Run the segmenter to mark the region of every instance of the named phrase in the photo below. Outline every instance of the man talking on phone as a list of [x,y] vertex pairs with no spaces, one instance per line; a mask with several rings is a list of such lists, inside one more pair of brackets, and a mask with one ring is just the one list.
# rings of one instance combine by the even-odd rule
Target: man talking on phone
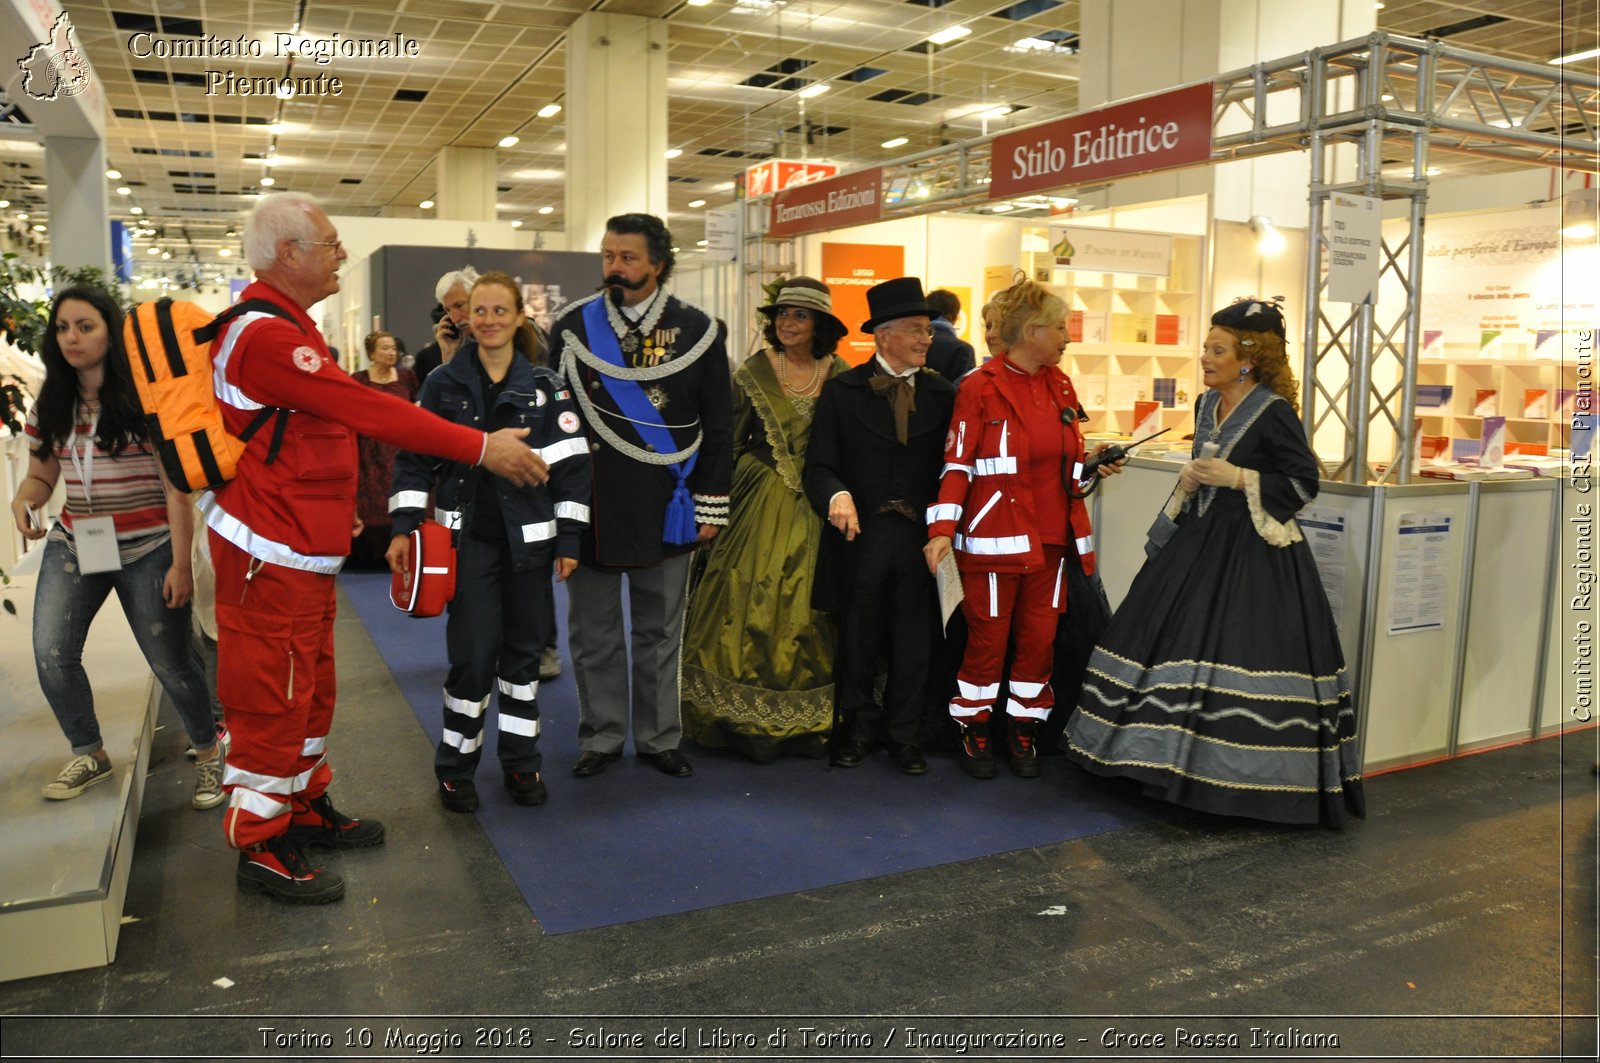
[[430,372],[451,360],[464,341],[471,338],[469,323],[469,295],[479,273],[469,265],[459,270],[449,272],[440,277],[435,287],[436,299],[439,305],[435,310],[434,341],[419,350],[413,360],[413,370],[416,374],[419,388]]

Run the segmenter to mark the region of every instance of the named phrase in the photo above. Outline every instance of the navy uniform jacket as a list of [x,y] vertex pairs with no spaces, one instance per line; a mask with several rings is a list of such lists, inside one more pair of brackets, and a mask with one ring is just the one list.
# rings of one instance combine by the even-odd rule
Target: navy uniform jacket
[[[554,556],[575,557],[589,517],[590,457],[573,398],[555,374],[518,356],[513,357],[496,407],[511,407],[514,415],[507,427],[531,429],[525,440],[550,466],[550,480],[546,485],[518,487],[484,471],[477,490],[497,489],[515,569],[520,570],[537,563],[548,564],[553,546]],[[424,518],[430,492],[435,492],[435,518],[455,530],[474,519],[466,495],[467,482],[477,473],[475,467],[403,450],[396,457],[390,505],[396,535],[408,535]],[[428,375],[417,401],[421,407],[459,424],[487,430],[492,420],[482,391],[477,344],[468,340],[453,359]]]
[[813,589],[813,609],[840,612],[849,601],[858,542],[850,543],[826,520],[830,499],[839,491],[849,491],[863,526],[890,500],[904,501],[921,520],[937,495],[947,434],[956,396],[956,387],[935,372],[925,369],[915,374],[915,408],[908,418],[908,444],[900,445],[895,432],[893,411],[887,398],[873,392],[868,381],[883,372],[875,359],[828,380],[819,396],[809,439],[802,482],[808,499],[824,521]]
[[[570,304],[553,328],[562,374],[577,398],[590,445],[593,483],[590,526],[581,543],[580,563],[613,567],[649,566],[694,547],[663,542],[665,511],[678,479],[664,464],[653,461],[655,454],[606,390],[597,356],[590,353],[582,308],[602,294]],[[629,359],[629,369],[659,412],[679,451],[689,448],[699,436],[698,458],[686,484],[693,497],[696,524],[727,525],[732,477],[732,391],[723,330],[698,309],[662,292],[657,297],[660,313],[642,334],[642,347]],[[619,311],[610,320],[623,321]]]

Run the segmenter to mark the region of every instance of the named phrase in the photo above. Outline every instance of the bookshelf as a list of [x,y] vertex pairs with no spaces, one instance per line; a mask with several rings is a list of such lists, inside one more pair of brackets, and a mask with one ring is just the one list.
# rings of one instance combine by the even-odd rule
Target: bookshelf
[[1548,359],[1524,360],[1429,358],[1419,361],[1416,411],[1424,436],[1448,437],[1452,442],[1481,440],[1484,416],[1506,417],[1507,454],[1544,455],[1565,445],[1565,429],[1570,422],[1577,389],[1577,365]]
[[1090,432],[1129,436],[1135,427],[1135,402],[1161,401],[1160,422],[1175,438],[1191,430],[1194,402],[1200,391],[1197,353],[1201,340],[1199,295],[1202,241],[1199,236],[1174,236],[1172,272],[1166,277],[1080,271],[1057,266],[1050,252],[1026,252],[1024,264],[1033,279],[1047,285],[1068,304],[1070,344],[1062,363],[1088,413]]

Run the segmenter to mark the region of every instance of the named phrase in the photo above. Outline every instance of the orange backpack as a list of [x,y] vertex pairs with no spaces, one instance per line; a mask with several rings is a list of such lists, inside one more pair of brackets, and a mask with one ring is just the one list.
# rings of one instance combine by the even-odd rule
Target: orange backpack
[[224,324],[245,313],[266,312],[297,324],[288,311],[264,299],[253,299],[238,303],[215,317],[195,303],[165,298],[136,306],[124,323],[125,348],[151,437],[170,482],[189,492],[220,485],[234,477],[237,464],[249,440],[270,418],[278,417],[266,462],[274,462],[283,437],[288,411],[279,407],[264,407],[238,437],[227,431],[213,388],[211,344]]

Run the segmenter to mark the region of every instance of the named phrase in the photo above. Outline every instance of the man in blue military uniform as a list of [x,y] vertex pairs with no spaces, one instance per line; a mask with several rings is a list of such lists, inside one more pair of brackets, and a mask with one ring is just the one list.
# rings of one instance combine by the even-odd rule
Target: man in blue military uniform
[[[570,305],[553,327],[562,372],[575,394],[590,443],[593,475],[592,519],[580,545],[580,564],[569,580],[569,636],[580,701],[580,754],[573,771],[579,777],[596,775],[621,755],[631,722],[636,754],[671,776],[689,776],[693,769],[680,751],[679,660],[691,551],[727,524],[732,473],[732,387],[722,329],[701,311],[665,293],[674,263],[670,233],[659,218],[636,212],[609,218],[601,247],[604,287],[599,294]],[[630,642],[624,642],[623,581],[627,581]]]

